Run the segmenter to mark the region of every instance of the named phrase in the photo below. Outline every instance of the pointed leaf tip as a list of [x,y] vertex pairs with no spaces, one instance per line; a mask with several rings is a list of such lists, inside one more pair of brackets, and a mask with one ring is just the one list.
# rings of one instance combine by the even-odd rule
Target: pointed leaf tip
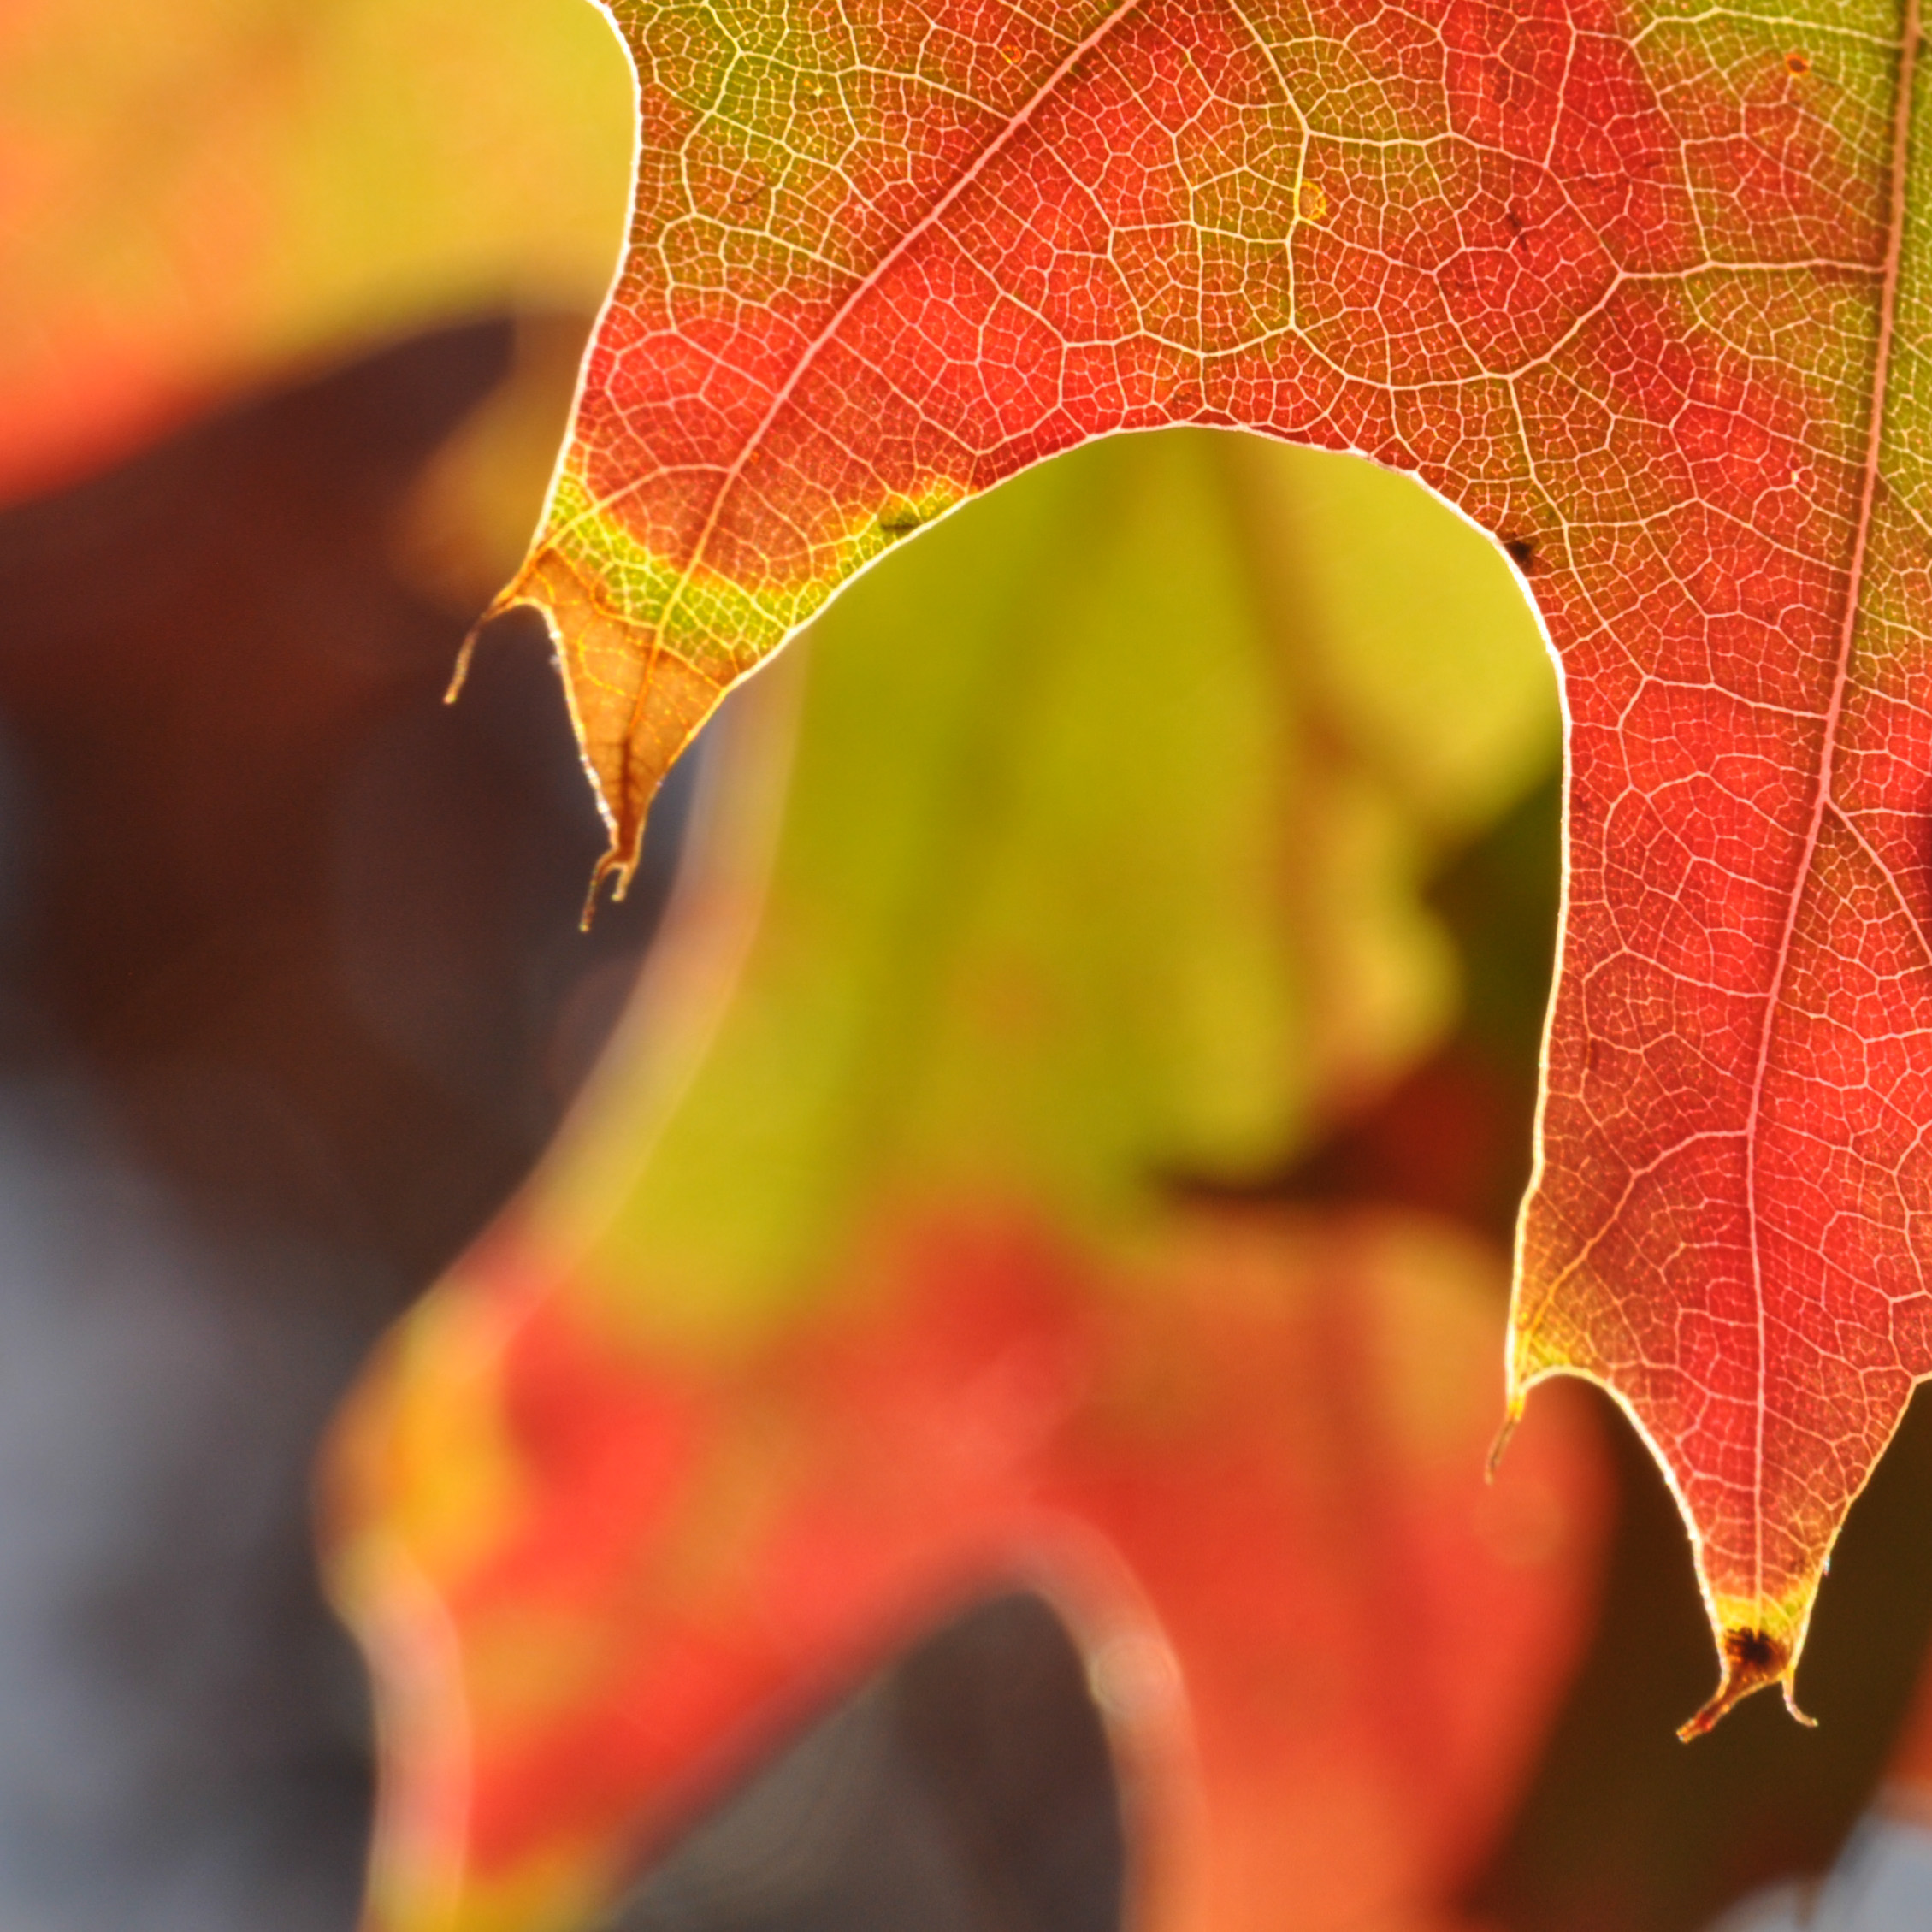
[[1795,1648],[1788,1640],[1753,1626],[1736,1625],[1725,1628],[1722,1640],[1722,1676],[1717,1690],[1701,1709],[1678,1730],[1679,1738],[1687,1743],[1706,1734],[1744,1699],[1774,1684],[1781,1685],[1787,1710],[1796,1721],[1807,1728],[1816,1728],[1816,1720],[1805,1714],[1796,1703],[1793,1681],[1796,1662]]
[[637,838],[626,844],[615,842],[599,859],[591,875],[579,924],[581,931],[590,931],[607,881],[614,881],[609,895],[612,904],[623,901],[635,871],[641,848],[641,826]]
[[464,638],[453,665],[450,681],[445,691],[443,701],[446,705],[453,705],[458,701],[466,683],[474,659],[481,631],[491,613],[486,613]]
[[1486,1480],[1493,1483],[1497,1478],[1505,1454],[1522,1417],[1525,1397],[1520,1392],[1513,1392],[1508,1403],[1504,1415],[1490,1448],[1486,1466]]

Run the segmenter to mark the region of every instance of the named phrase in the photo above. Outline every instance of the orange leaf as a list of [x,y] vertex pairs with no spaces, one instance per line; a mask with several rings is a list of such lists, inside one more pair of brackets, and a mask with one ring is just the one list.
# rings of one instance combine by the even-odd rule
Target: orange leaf
[[627,871],[657,778],[716,701],[866,564],[967,497],[1090,437],[1176,422],[1238,427],[1369,457],[1421,477],[1497,540],[1525,574],[1563,665],[1569,724],[1567,927],[1547,1054],[1541,1164],[1524,1223],[1513,1385],[1577,1372],[1609,1387],[1657,1449],[1685,1509],[1724,1669],[1701,1727],[1753,1687],[1791,1680],[1831,1541],[1932,1355],[1923,1231],[1932,1203],[1932,972],[1923,817],[1932,769],[1920,643],[1932,625],[1927,546],[1917,0],[1840,11],[1654,13],[1593,0],[1417,0],[1405,6],[1133,0],[1031,13],[989,0],[949,9],[613,4],[636,64],[644,132],[631,251],[600,333],[545,529],[503,602],[541,605],[559,630],[583,740],[614,828],[608,870]]

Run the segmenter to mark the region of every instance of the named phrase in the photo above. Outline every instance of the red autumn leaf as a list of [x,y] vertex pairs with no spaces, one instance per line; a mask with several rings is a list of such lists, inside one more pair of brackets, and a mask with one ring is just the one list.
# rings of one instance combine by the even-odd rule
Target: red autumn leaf
[[1032,13],[1003,4],[679,8],[612,3],[636,66],[643,132],[631,250],[599,335],[546,526],[505,602],[541,605],[556,626],[622,876],[658,777],[715,703],[859,568],[960,500],[1086,438],[1178,422],[1238,427],[1366,455],[1420,476],[1501,542],[1523,570],[1563,665],[1569,723],[1566,928],[1546,1059],[1540,1163],[1521,1241],[1513,1399],[1551,1373],[1586,1374],[1613,1391],[1659,1452],[1685,1510],[1724,1668],[1704,1725],[1749,1690],[1792,1677],[1830,1544],[1932,1353],[1924,1267],[1932,993],[1923,824],[1932,735],[1917,685],[1932,606],[1924,504],[1923,233],[1912,171],[1917,0],[1838,11],[1642,13],[1595,0],[1413,0],[1397,9],[1336,0],[1131,0]]

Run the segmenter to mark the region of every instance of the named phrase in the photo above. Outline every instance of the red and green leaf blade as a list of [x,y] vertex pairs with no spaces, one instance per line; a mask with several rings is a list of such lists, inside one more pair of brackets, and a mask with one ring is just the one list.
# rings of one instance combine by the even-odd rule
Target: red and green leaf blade
[[1657,1451],[1684,1506],[1726,1673],[1712,1715],[1759,1683],[1790,1682],[1830,1543],[1932,1354],[1923,1267],[1932,1007],[1923,826],[1932,753],[1920,692],[1932,600],[1923,511],[1925,227],[1917,4],[1752,15],[1451,0],[1380,10],[1277,4],[961,9],[942,24],[888,3],[854,14],[613,7],[637,66],[645,133],[632,251],[600,335],[547,525],[507,600],[542,603],[558,622],[589,759],[613,816],[612,866],[627,867],[656,777],[715,702],[854,572],[948,506],[1077,441],[1171,422],[1215,423],[1361,453],[1421,476],[1519,561],[1563,664],[1569,726],[1566,931],[1548,1047],[1539,1173],[1524,1218],[1514,1373],[1516,1399],[1548,1373],[1587,1374],[1619,1397]]

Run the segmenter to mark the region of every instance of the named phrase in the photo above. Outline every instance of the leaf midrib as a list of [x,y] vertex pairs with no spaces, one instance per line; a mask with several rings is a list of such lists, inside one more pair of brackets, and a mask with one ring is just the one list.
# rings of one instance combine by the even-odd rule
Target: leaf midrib
[[1752,1487],[1752,1596],[1758,1622],[1764,1623],[1764,1476],[1768,1353],[1758,1203],[1758,1134],[1773,1037],[1788,978],[1799,909],[1815,867],[1826,812],[1846,817],[1835,798],[1840,731],[1866,573],[1885,430],[1888,386],[1906,222],[1911,120],[1920,32],[1920,0],[1905,0],[1900,42],[1889,166],[1887,248],[1881,283],[1864,455],[1836,659],[1821,736],[1810,819],[1792,883],[1760,1025],[1758,1050],[1742,1136],[1746,1162],[1746,1200],[1755,1328]]

